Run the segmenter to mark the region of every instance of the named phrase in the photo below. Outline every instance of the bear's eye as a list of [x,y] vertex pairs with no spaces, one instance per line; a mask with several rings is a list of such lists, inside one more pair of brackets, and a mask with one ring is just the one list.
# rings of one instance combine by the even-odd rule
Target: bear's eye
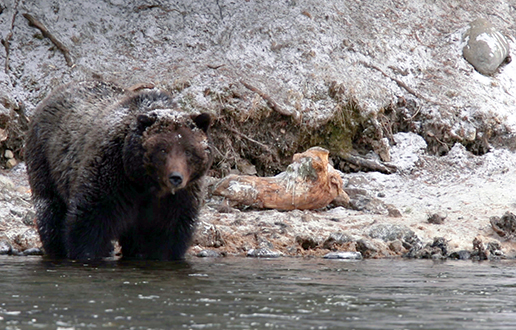
[[186,150],[185,153],[186,157],[191,157],[192,156],[192,152],[188,150]]
[[166,152],[166,148],[165,150],[164,148],[159,151],[163,154],[167,153]]

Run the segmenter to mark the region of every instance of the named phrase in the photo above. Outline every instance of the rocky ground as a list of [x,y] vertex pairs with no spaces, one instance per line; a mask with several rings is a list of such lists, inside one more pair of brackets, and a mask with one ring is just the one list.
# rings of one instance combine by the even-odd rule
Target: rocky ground
[[[444,157],[429,156],[424,150],[425,144],[421,137],[410,133],[401,133],[396,136],[398,143],[392,150],[393,164],[398,166],[399,172],[392,174],[383,174],[376,172],[342,174],[346,190],[352,199],[349,208],[335,207],[314,211],[239,210],[225,207],[217,197],[209,196],[201,214],[194,244],[189,253],[200,256],[216,256],[231,255],[265,257],[292,256],[325,256],[347,258],[376,258],[400,256],[420,258],[516,258],[516,245],[513,240],[516,229],[516,217],[506,215],[516,213],[516,154],[506,150],[494,150],[482,156],[474,156],[458,144]],[[36,253],[40,245],[33,223],[34,215],[23,163],[0,176],[1,197],[0,202],[0,253],[29,254]]]
[[[306,256],[311,255],[321,256],[333,251],[359,251],[365,257],[373,258],[399,256],[432,258],[455,257],[465,258],[472,255],[481,258],[497,256],[514,257],[516,252],[512,236],[515,217],[504,217],[513,225],[505,226],[505,233],[493,230],[491,219],[494,223],[509,212],[516,213],[516,154],[505,150],[495,150],[482,156],[474,156],[458,144],[444,157],[429,156],[423,150],[424,142],[419,136],[410,134],[398,134],[398,147],[393,150],[393,163],[399,166],[400,172],[388,175],[376,172],[345,174],[343,177],[347,191],[351,198],[350,209],[339,207],[316,211],[248,211],[232,210],[228,213],[216,212],[209,202],[204,210],[195,247],[191,250],[197,252],[206,248],[223,253],[252,254],[261,248],[263,253],[269,251],[274,255]],[[414,145],[420,145],[420,150],[410,150]],[[491,252],[480,251],[483,246]]]
[[[516,62],[505,58],[502,66],[488,75],[481,74],[462,56],[470,23],[482,16],[505,38],[504,50],[514,57],[516,8],[513,0],[453,2],[405,1],[319,1],[311,0],[275,2],[185,1],[170,4],[157,1],[93,1],[73,3],[65,0],[0,0],[0,64],[0,164],[5,168],[0,175],[0,253],[37,253],[38,239],[32,224],[34,217],[23,162],[23,138],[33,109],[52,89],[63,83],[81,79],[104,79],[126,87],[145,82],[170,91],[178,103],[187,111],[208,111],[216,118],[212,130],[216,147],[216,160],[211,175],[219,178],[231,172],[269,176],[284,170],[295,154],[316,145],[329,149],[335,167],[340,169],[351,202],[349,208],[329,207],[325,210],[284,212],[230,209],[210,194],[201,216],[192,254],[285,255],[325,255],[330,252],[353,252],[340,257],[382,257],[406,255],[414,257],[472,256],[478,259],[515,255],[512,239],[516,228],[512,214],[516,212],[515,182],[516,112]],[[396,166],[397,172],[389,174],[371,171],[350,162],[349,154],[373,158]]]

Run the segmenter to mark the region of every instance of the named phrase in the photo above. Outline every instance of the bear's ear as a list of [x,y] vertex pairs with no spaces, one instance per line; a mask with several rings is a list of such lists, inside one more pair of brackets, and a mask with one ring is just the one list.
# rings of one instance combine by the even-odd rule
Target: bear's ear
[[137,120],[138,127],[138,131],[142,132],[148,127],[152,125],[156,121],[157,117],[155,114],[140,114],[142,115],[138,115]]
[[210,114],[206,113],[200,113],[202,114],[192,116],[192,119],[198,128],[202,129],[205,133],[207,132],[210,126],[211,122],[211,118]]

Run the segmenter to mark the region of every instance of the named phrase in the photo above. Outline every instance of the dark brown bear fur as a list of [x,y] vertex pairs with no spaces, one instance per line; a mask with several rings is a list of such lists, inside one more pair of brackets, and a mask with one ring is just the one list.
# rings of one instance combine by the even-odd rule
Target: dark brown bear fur
[[209,114],[187,114],[178,110],[167,93],[154,90],[127,91],[113,84],[94,81],[86,81],[62,86],[52,93],[35,109],[26,143],[26,161],[37,214],[37,226],[45,252],[52,258],[97,259],[109,256],[113,249],[112,241],[119,240],[124,258],[168,260],[182,259],[190,242],[200,206],[202,178],[211,165],[212,155],[207,133],[210,122]]

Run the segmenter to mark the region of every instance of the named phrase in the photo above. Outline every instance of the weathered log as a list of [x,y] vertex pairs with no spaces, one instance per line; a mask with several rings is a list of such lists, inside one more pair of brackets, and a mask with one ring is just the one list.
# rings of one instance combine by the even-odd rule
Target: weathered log
[[328,162],[329,151],[319,147],[314,147],[303,153],[294,155],[292,164],[288,166],[287,170],[273,177],[263,177],[232,175],[227,176],[217,183],[213,193],[226,198],[231,201],[234,206],[246,206],[258,208],[266,208],[282,210],[305,209],[318,209],[326,206],[337,198],[349,202],[349,198],[343,190],[343,183],[339,174]]

